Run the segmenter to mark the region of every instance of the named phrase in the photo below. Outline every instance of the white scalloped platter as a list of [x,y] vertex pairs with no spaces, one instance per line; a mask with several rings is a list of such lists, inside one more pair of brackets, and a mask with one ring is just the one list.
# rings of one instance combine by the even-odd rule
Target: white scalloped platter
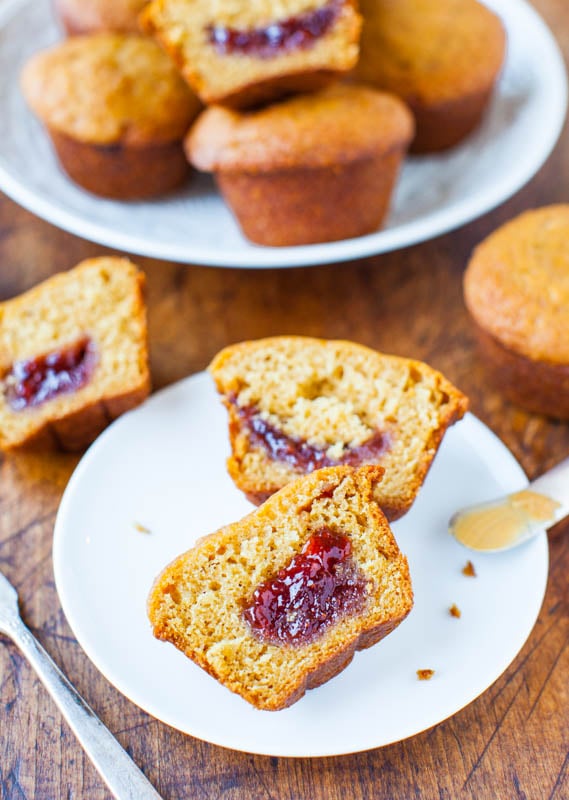
[[[376,646],[356,654],[352,663],[337,677],[311,692],[290,708],[279,712],[259,711],[215,681],[171,645],[154,639],[146,614],[146,599],[156,575],[176,556],[191,547],[196,539],[252,511],[252,507],[232,483],[225,469],[228,443],[226,415],[208,375],[198,374],[156,394],[141,407],[117,420],[86,453],[67,487],[56,521],[53,556],[57,589],[66,617],[85,652],[111,683],[141,708],[168,724],[198,738],[236,750],[279,756],[328,756],[376,748],[415,735],[456,713],[490,686],[515,658],[533,627],[544,596],[549,566],[546,534],[507,553],[472,555],[447,533],[447,522],[456,509],[527,486],[523,471],[503,444],[471,414],[449,430],[415,505],[405,517],[393,524],[394,534],[409,560],[416,606],[403,624]],[[431,681],[418,681],[416,671],[425,668],[436,670]],[[478,577],[465,577],[461,570],[471,557]],[[463,612],[459,620],[448,613],[452,603]]]
[[444,155],[409,159],[404,166],[385,229],[368,236],[326,244],[281,248],[256,247],[245,240],[209,176],[197,175],[182,192],[153,202],[123,203],[96,198],[75,187],[59,169],[47,137],[25,105],[18,86],[22,64],[34,53],[61,38],[48,0],[4,0],[0,5],[0,188],[21,205],[55,225],[84,238],[131,253],[187,263],[234,267],[264,268],[320,264],[353,259],[401,248],[434,237],[472,220],[510,197],[536,173],[555,145],[565,116],[567,100],[565,68],[554,38],[534,9],[524,0],[487,0],[504,19],[508,34],[507,60],[492,106],[481,128],[462,145]]

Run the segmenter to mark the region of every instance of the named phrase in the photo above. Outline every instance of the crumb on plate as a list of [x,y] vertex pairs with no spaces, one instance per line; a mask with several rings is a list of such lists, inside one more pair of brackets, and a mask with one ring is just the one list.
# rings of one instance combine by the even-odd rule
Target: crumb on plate
[[424,681],[430,680],[435,674],[435,670],[431,669],[417,669],[417,676],[419,680]]
[[462,570],[462,574],[468,577],[476,577],[477,575],[476,571],[472,562],[469,560],[463,568]]
[[150,529],[138,522],[134,522],[133,524],[135,529],[136,530],[141,533],[147,534],[151,533]]

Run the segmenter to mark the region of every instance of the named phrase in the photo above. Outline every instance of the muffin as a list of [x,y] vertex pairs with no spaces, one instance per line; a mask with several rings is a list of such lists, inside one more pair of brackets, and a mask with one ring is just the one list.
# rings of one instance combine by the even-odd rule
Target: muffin
[[212,3],[207,0],[153,0],[143,12],[140,19],[143,29],[156,36],[172,56],[190,85],[206,104],[223,104],[241,108],[272,100],[283,94],[320,88],[336,77],[349,71],[356,64],[361,23],[355,0],[282,0],[277,4],[264,0],[250,0],[246,3],[234,3],[224,0]]
[[415,500],[448,426],[463,416],[467,408],[466,397],[438,372],[422,362],[383,354],[352,342],[283,336],[242,343],[225,348],[213,360],[209,368],[229,415],[229,433],[232,451],[228,461],[228,470],[237,487],[253,502],[260,503],[284,485],[317,468],[338,465],[380,464],[387,473],[377,487],[377,501],[389,520],[394,520],[407,512]]
[[200,108],[199,102],[186,86],[167,57],[152,40],[133,34],[102,33],[74,38],[36,55],[27,63],[22,76],[22,88],[29,105],[44,124],[50,136],[62,167],[72,180],[87,190],[101,196],[118,199],[140,199],[168,192],[187,180],[188,172],[182,146],[183,138]]
[[504,27],[496,15],[476,0],[359,0],[364,20],[361,43],[361,57],[354,71],[355,79],[396,94],[406,101],[415,115],[417,131],[411,150],[420,153],[443,150],[457,144],[477,127],[487,107],[504,58],[506,41]]
[[247,238],[258,244],[280,246],[332,241],[363,235],[377,230],[384,220],[401,163],[413,133],[412,117],[403,103],[394,97],[366,87],[335,85],[312,95],[299,95],[261,109],[242,112],[220,107],[208,108],[199,118],[186,140],[186,150],[189,160],[197,169],[213,172],[221,191]]
[[499,228],[476,248],[467,267],[464,280],[464,294],[466,305],[475,323],[484,363],[497,386],[511,402],[531,411],[560,419],[569,420],[569,248],[569,205],[556,205],[526,212]]
[[139,32],[138,15],[149,0],[54,0],[55,11],[68,35],[75,35],[93,33],[105,31],[128,32]]
[[318,471],[287,486],[251,515],[200,540],[197,545],[170,564],[157,579],[149,596],[148,611],[155,637],[170,642],[222,684],[261,710],[279,710],[299,700],[306,690],[317,687],[346,668],[356,651],[377,643],[401,623],[412,609],[413,596],[407,561],[400,551],[386,520],[373,498],[375,484],[381,481],[381,467],[337,467]]
[[144,276],[131,262],[121,258],[104,257],[85,261],[70,271],[58,274],[16,298],[0,303],[0,448],[7,450],[31,444],[55,444],[65,450],[78,450],[90,443],[113,419],[143,401],[150,389],[147,346],[146,311],[143,296]]

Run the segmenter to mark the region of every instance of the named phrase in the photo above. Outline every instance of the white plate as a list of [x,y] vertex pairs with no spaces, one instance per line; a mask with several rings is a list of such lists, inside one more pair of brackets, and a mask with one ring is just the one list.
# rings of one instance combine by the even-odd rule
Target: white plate
[[508,31],[509,46],[506,66],[490,111],[481,128],[465,144],[442,156],[410,159],[405,165],[385,230],[342,242],[287,248],[263,248],[246,242],[208,175],[197,176],[185,191],[165,199],[140,203],[119,203],[96,198],[75,187],[59,170],[45,134],[25,106],[18,87],[20,69],[30,54],[54,42],[59,37],[48,0],[5,0],[0,7],[0,188],[34,213],[60,227],[85,238],[128,252],[188,263],[254,268],[319,264],[352,259],[400,248],[441,234],[474,219],[511,196],[541,167],[557,140],[565,115],[567,97],[565,69],[554,38],[526,0],[487,0],[502,16]]
[[[479,577],[467,578],[460,571],[471,555],[447,534],[447,520],[458,507],[526,486],[524,474],[509,452],[483,424],[470,415],[449,431],[416,504],[408,515],[393,526],[400,545],[409,558],[416,599],[412,614],[396,631],[375,647],[360,653],[340,676],[308,694],[294,706],[281,712],[259,712],[211,678],[169,644],[154,640],[145,613],[146,597],[156,574],[174,557],[191,546],[195,539],[245,515],[252,508],[231,482],[224,468],[228,448],[225,414],[208,376],[199,374],[155,395],[145,405],[114,423],[87,452],[68,485],[55,524],[54,565],[57,588],[65,614],[83,649],[108,680],[140,707],[170,725],[203,740],[238,750],[280,756],[325,756],[371,749],[409,737],[442,721],[476,698],[503,672],[521,648],[534,624],[544,596],[548,566],[546,535],[508,553],[472,557]],[[418,681],[415,670],[425,668],[437,670],[431,682]],[[461,619],[452,618],[447,609],[454,603],[463,611]],[[139,532],[134,523],[145,525],[152,533]]]

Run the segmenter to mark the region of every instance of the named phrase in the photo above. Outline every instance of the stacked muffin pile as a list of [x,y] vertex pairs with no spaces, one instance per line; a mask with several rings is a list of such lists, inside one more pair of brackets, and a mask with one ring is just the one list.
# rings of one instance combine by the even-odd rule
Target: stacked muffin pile
[[58,0],[56,7],[69,34],[84,34],[36,56],[25,68],[22,87],[30,105],[47,127],[64,170],[81,186],[99,195],[122,199],[150,197],[172,190],[188,177],[188,164],[214,174],[222,193],[249,240],[266,245],[293,245],[337,240],[372,233],[383,224],[402,161],[409,147],[418,152],[430,152],[456,145],[477,126],[488,103],[503,60],[506,36],[498,17],[475,0],[365,0],[358,6],[355,0],[256,0],[246,3],[197,0],[88,0]]

